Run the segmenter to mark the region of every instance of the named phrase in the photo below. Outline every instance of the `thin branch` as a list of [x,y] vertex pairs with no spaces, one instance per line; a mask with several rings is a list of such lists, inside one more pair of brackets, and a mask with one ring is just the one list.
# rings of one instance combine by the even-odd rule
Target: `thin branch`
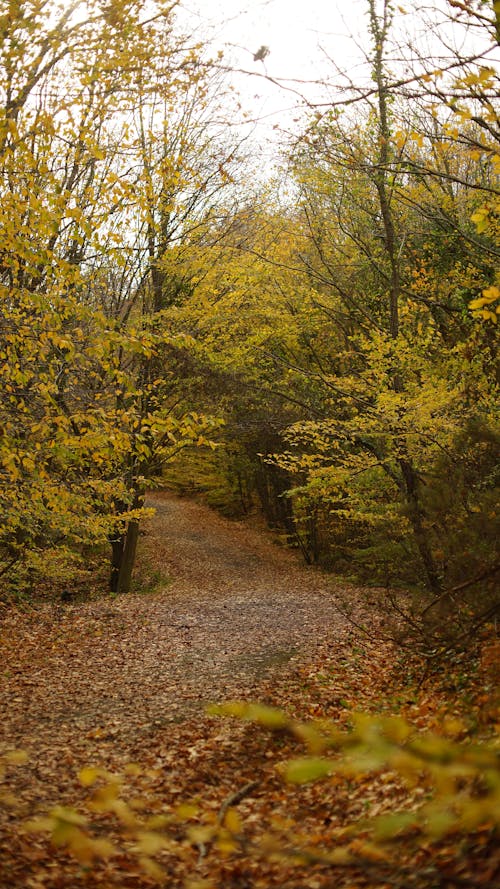
[[218,813],[217,822],[220,826],[222,824],[229,808],[236,806],[246,797],[250,795],[259,785],[259,781],[254,780],[244,785],[243,787],[229,795],[222,803]]
[[438,603],[455,593],[464,590],[486,578],[495,575],[500,569],[500,562],[495,565],[485,570],[475,577],[468,580],[458,585],[446,590],[428,604],[425,609],[421,612],[420,617],[422,617]]

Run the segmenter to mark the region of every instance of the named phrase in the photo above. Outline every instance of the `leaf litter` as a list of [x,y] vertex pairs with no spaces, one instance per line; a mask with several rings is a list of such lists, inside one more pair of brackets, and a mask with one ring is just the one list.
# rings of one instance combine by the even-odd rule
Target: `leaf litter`
[[[355,819],[419,805],[424,791],[419,786],[410,791],[392,773],[360,774],[353,781],[334,775],[327,781],[294,787],[284,784],[281,774],[284,762],[301,752],[296,740],[252,725],[207,716],[207,704],[229,700],[256,701],[276,706],[299,718],[330,719],[349,726],[353,711],[399,711],[420,728],[434,728],[458,703],[437,689],[412,695],[394,668],[397,654],[377,631],[383,618],[371,609],[369,638],[347,620],[341,611],[347,599],[361,622],[368,622],[367,593],[302,564],[296,555],[277,546],[268,535],[244,522],[228,521],[200,504],[157,491],[149,500],[157,513],[146,523],[138,560],[138,593],[63,606],[60,602],[5,613],[1,634],[2,666],[0,752],[24,750],[28,761],[8,768],[2,787],[9,795],[10,805],[1,811],[0,886],[56,889],[161,885],[194,889],[262,887],[316,888],[380,886],[387,862],[375,848],[361,863],[341,862],[333,869],[321,860],[321,852],[340,846]],[[104,802],[103,814],[93,812],[93,831],[113,843],[114,854],[88,864],[49,844],[44,835],[27,832],[25,822],[57,806],[87,811],[91,778],[99,768],[111,774],[127,773],[123,796],[148,818],[171,818],[168,848],[156,849],[155,831],[143,831],[138,848],[118,837]],[[428,886],[446,876],[450,885],[493,885],[497,861],[491,853],[489,836],[481,834],[466,856],[452,846],[401,845],[401,859],[395,872],[387,869],[387,885]],[[213,825],[230,820],[227,844],[213,841]],[[293,850],[308,847],[308,861]]]

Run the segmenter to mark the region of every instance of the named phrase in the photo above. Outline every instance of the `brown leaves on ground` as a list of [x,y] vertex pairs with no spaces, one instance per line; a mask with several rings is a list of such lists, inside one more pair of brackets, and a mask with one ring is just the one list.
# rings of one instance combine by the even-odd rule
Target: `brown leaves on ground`
[[[391,772],[366,773],[300,786],[285,785],[280,772],[285,760],[303,754],[298,740],[250,724],[206,716],[206,704],[231,699],[266,702],[302,719],[324,717],[349,726],[353,711],[399,712],[417,726],[465,736],[473,729],[488,734],[494,713],[491,646],[486,648],[476,681],[461,677],[468,697],[447,677],[418,692],[404,662],[378,634],[379,617],[370,616],[370,637],[353,628],[337,608],[349,600],[360,621],[367,621],[363,591],[337,585],[242,523],[228,522],[202,506],[157,493],[150,499],[157,511],[142,541],[139,570],[142,591],[128,597],[68,605],[49,603],[35,609],[7,612],[2,628],[1,751],[26,750],[28,762],[7,763],[2,789],[8,797],[0,843],[0,886],[4,889],[61,889],[164,886],[203,889],[367,887],[494,886],[496,862],[488,829],[445,843],[403,835],[389,855],[349,827],[363,817],[420,805],[424,787],[409,789]],[[44,833],[26,829],[26,821],[44,817],[53,806],[59,807],[60,846],[51,846]],[[326,865],[323,854],[348,845],[353,858]],[[100,843],[97,859],[78,839],[81,831]],[[77,859],[67,851],[70,838],[76,837]],[[145,825],[132,831],[126,819]],[[99,768],[113,777],[100,781]],[[164,843],[155,839],[160,824]]]

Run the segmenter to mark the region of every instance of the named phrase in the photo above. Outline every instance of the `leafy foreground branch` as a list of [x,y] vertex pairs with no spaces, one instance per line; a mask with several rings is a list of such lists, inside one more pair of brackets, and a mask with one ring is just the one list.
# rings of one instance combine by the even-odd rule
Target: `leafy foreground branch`
[[[79,783],[90,792],[84,811],[58,805],[45,815],[23,822],[22,832],[48,835],[53,846],[74,856],[90,877],[109,860],[131,856],[143,871],[146,884],[172,885],[172,862],[182,860],[184,873],[192,875],[183,884],[190,889],[214,889],[223,883],[213,876],[221,859],[278,863],[311,874],[310,886],[330,886],[312,876],[350,875],[358,886],[494,886],[493,870],[475,874],[452,865],[443,883],[434,859],[443,844],[455,851],[457,863],[470,844],[481,845],[486,855],[500,825],[500,755],[493,745],[458,742],[436,733],[418,732],[402,718],[354,714],[350,730],[341,730],[329,719],[297,720],[274,708],[258,704],[231,702],[210,707],[211,716],[231,716],[273,732],[278,742],[298,741],[306,747],[306,755],[285,760],[278,770],[289,785],[302,785],[322,780],[338,786],[343,782],[357,782],[372,774],[408,789],[401,809],[395,812],[390,798],[375,817],[359,818],[327,835],[311,835],[293,819],[271,819],[270,826],[246,822],[235,809],[241,802],[262,792],[258,780],[249,781],[225,798],[217,810],[197,800],[166,809],[160,800],[131,795],[131,784],[140,785],[145,769],[137,764],[128,764],[121,775],[90,765],[79,772]],[[0,781],[8,769],[25,763],[26,755],[16,751],[0,758]],[[456,719],[449,719],[442,727],[443,734],[458,736],[464,726]],[[424,867],[415,863],[415,854],[424,843],[430,853]],[[15,808],[16,800],[0,792],[0,804]],[[237,878],[230,885],[251,885]]]

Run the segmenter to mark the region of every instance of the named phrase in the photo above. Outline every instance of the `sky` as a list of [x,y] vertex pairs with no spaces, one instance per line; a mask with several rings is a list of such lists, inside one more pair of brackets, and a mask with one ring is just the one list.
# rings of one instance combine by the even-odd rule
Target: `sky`
[[[343,82],[335,68],[346,72],[357,84],[370,82],[370,70],[366,63],[365,52],[370,56],[371,40],[368,27],[367,0],[183,0],[181,5],[190,23],[203,36],[209,36],[211,46],[223,49],[229,68],[250,73],[230,75],[244,105],[251,110],[263,142],[269,136],[273,142],[273,127],[282,130],[295,130],[295,123],[301,116],[297,110],[304,95],[311,103],[328,105],[333,91],[319,86],[318,82],[328,81],[339,88]],[[449,25],[450,8],[446,0],[433,0],[429,3],[412,0],[401,0],[394,3],[395,14],[391,37],[397,39],[407,32],[401,44],[414,43],[419,46],[424,58],[438,60],[445,43],[453,44],[463,39],[463,28]],[[270,48],[264,61],[254,60],[254,56],[262,46]],[[435,17],[434,28],[425,24],[426,14]],[[272,78],[286,88],[281,90],[266,78]],[[377,0],[378,9],[382,7],[382,0]],[[438,8],[436,14],[430,11],[432,7]]]
[[[318,92],[308,83],[319,79],[333,68],[328,55],[343,67],[352,68],[360,54],[349,36],[364,31],[366,44],[366,0],[289,0],[184,0],[183,4],[202,31],[209,28],[214,35],[215,45],[225,49],[235,66],[254,73],[255,77],[239,78],[238,87],[250,98],[257,96],[265,102],[264,112],[272,115],[295,103],[293,88],[312,96]],[[291,89],[281,95],[260,76],[264,74],[278,79]],[[269,54],[264,61],[254,61],[253,56],[263,46],[269,47]]]
[[334,46],[343,57],[348,56],[349,48],[348,36],[353,30],[357,30],[361,20],[365,18],[366,0],[304,0],[246,0],[189,0],[185,0],[185,6],[200,14],[200,21],[206,20],[218,23],[221,42],[233,43],[233,49],[240,59],[252,62],[254,53],[263,45],[269,46],[271,52],[265,64],[270,73],[288,77],[312,76],[319,60],[318,42],[327,43],[330,47]]
[[[265,61],[265,70],[269,75],[281,78],[312,80],[332,71],[331,61],[327,63],[327,56],[342,68],[352,70],[358,64],[362,54],[355,42],[367,49],[370,44],[368,29],[367,0],[182,0],[181,6],[190,13],[193,22],[203,29],[212,30],[217,44],[228,49],[237,65],[254,71],[264,70],[262,62],[253,62],[253,55],[262,45],[269,46],[270,52]],[[402,0],[394,3],[394,29],[408,30],[411,37],[420,41],[424,32],[428,42],[433,40],[431,30],[422,22],[433,6],[446,10],[446,19],[453,11],[446,0],[434,0],[428,3],[417,0]],[[436,12],[440,32],[450,27],[443,25],[443,18]],[[384,0],[377,0],[376,6],[381,10]],[[418,14],[412,14],[412,8],[420,10]]]

